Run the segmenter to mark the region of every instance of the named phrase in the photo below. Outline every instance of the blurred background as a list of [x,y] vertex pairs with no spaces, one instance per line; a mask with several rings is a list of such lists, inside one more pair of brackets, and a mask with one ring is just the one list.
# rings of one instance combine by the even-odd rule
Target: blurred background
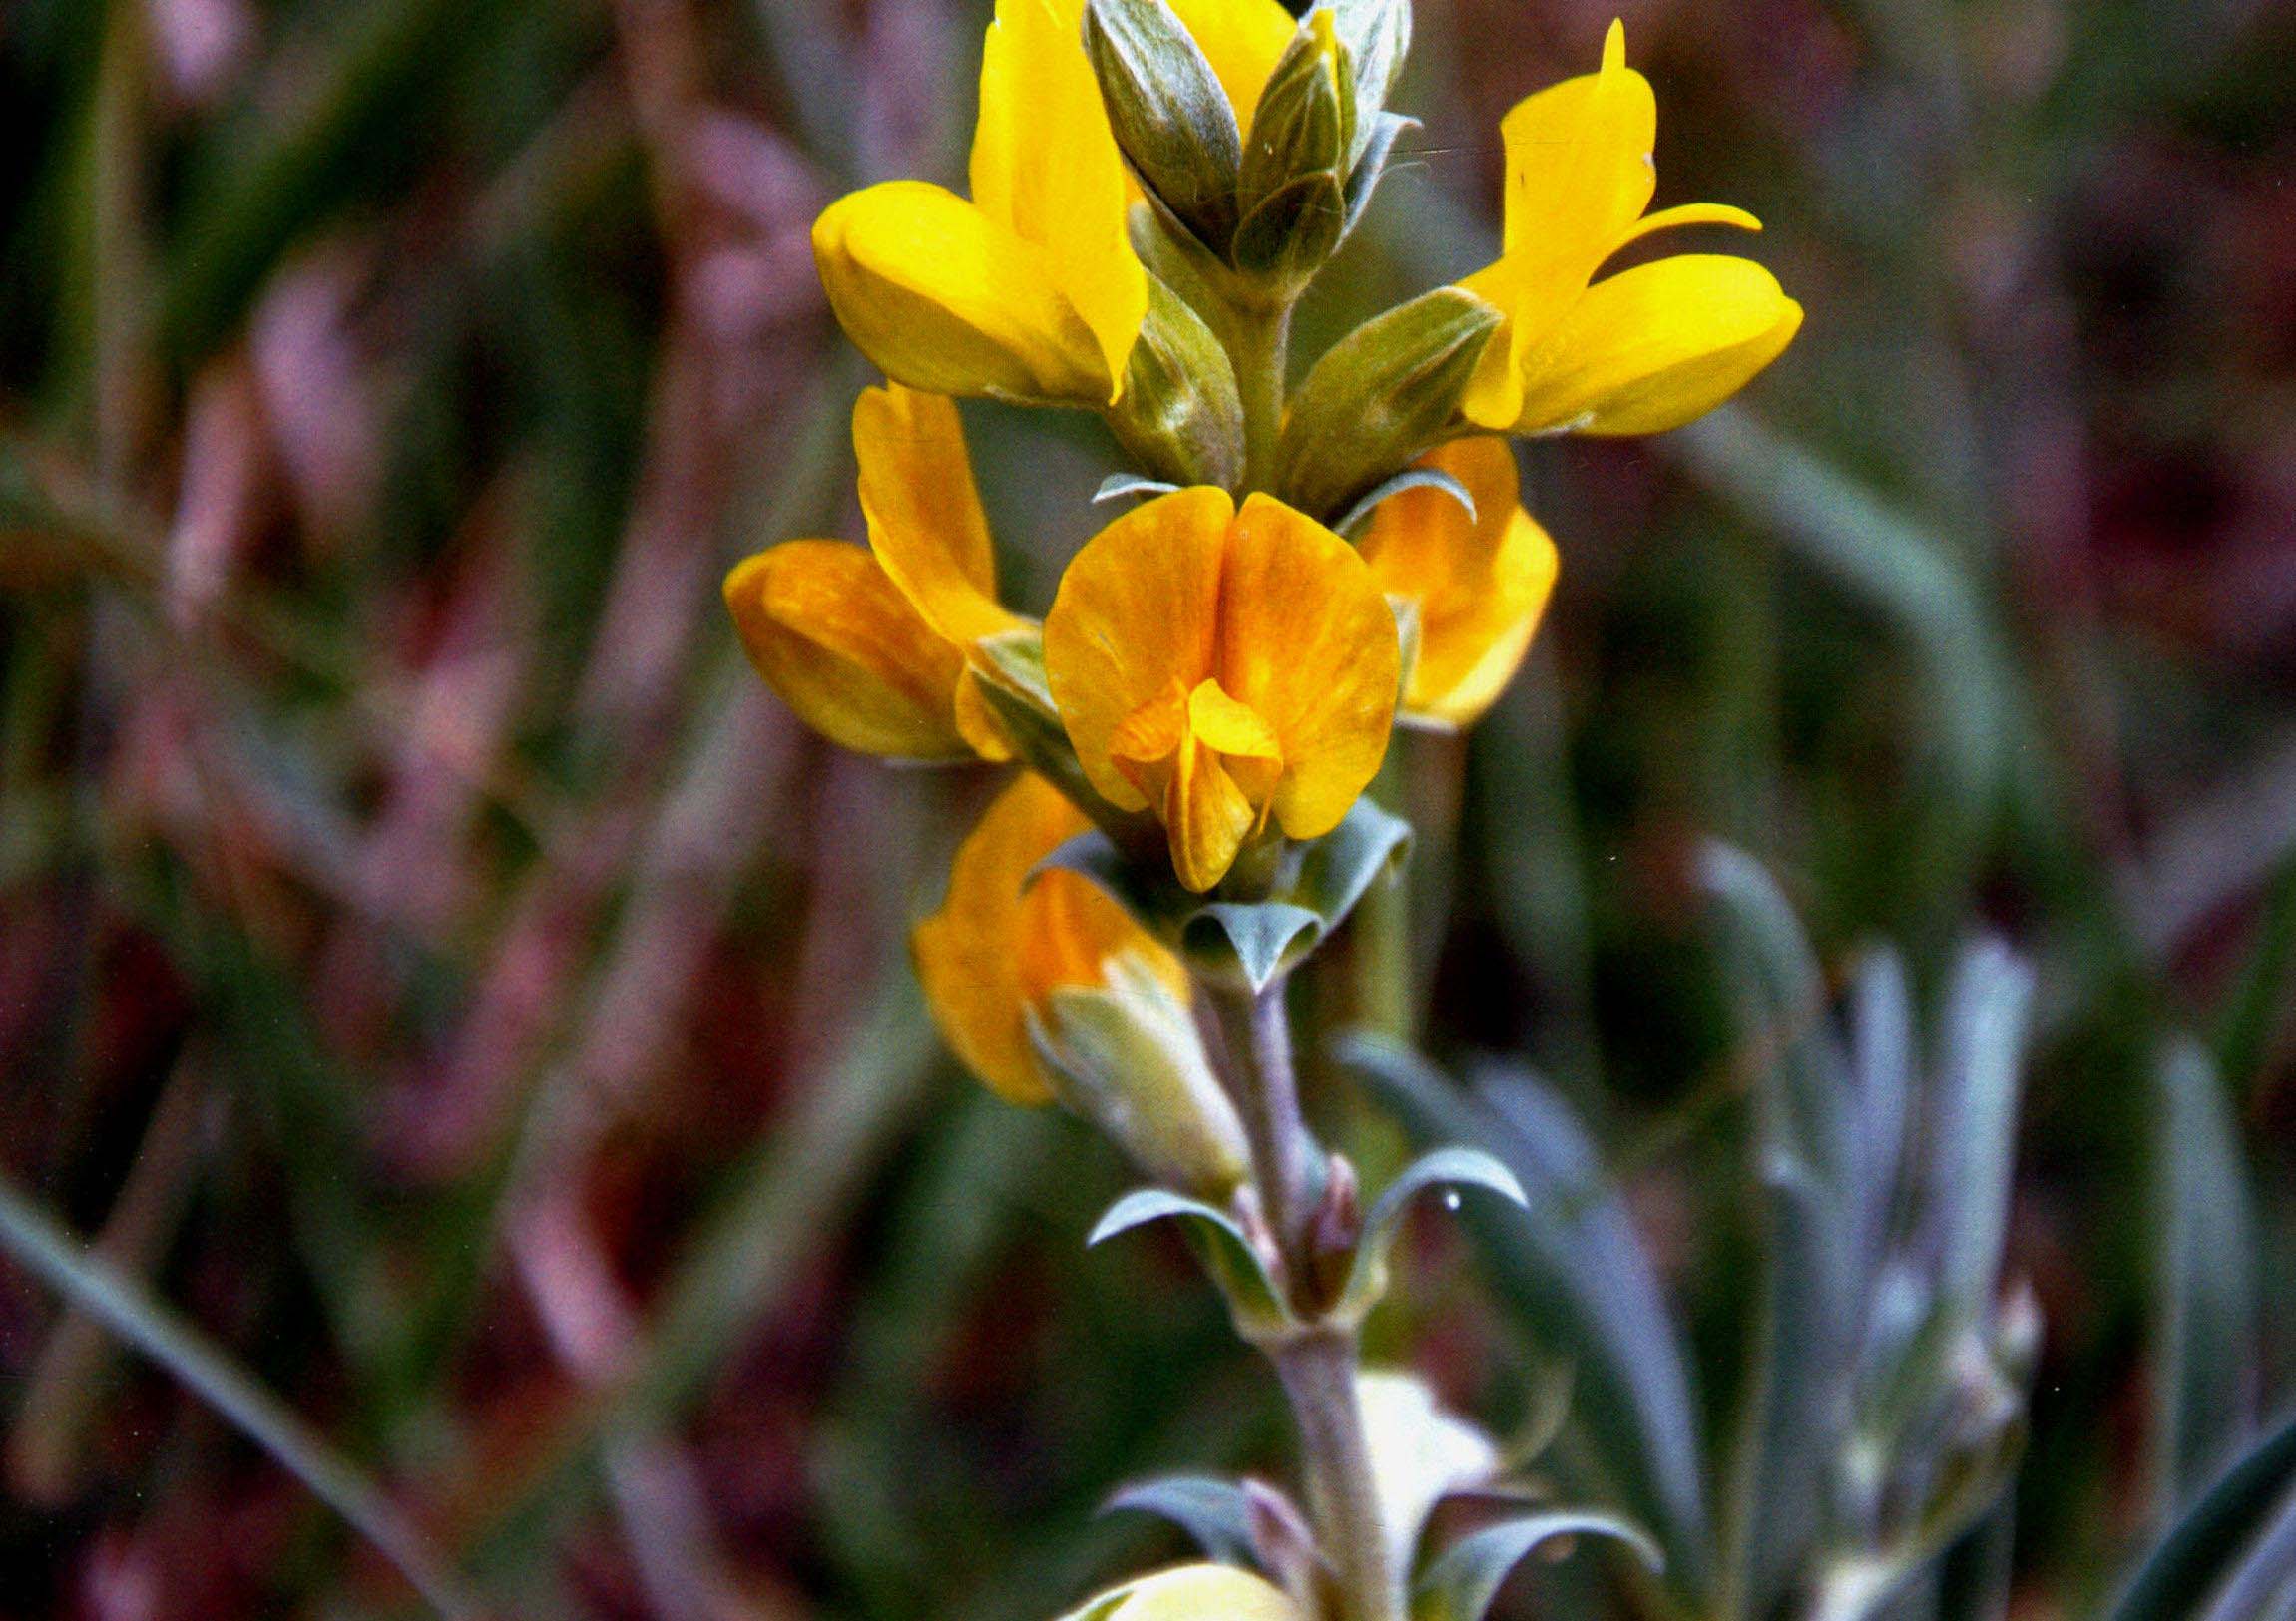
[[[1044,1617],[1178,1542],[1143,1517],[1094,1513],[1118,1481],[1174,1465],[1282,1469],[1288,1441],[1272,1386],[1173,1244],[1079,1245],[1125,1172],[1070,1121],[1002,1106],[959,1074],[926,1025],[902,945],[989,775],[890,771],[809,736],[743,667],[716,593],[731,560],[791,534],[859,535],[845,420],[866,372],[825,314],[805,235],[826,201],[869,179],[961,176],[986,0],[10,0],[0,11],[0,1616],[114,1618],[416,1613],[415,1579],[506,1613],[611,1617]],[[1732,1431],[1752,1254],[1742,1052],[1685,869],[1707,835],[1754,854],[1792,897],[1829,972],[1889,939],[1928,988],[1973,929],[2005,934],[2040,976],[2008,1245],[2048,1324],[2015,1505],[2016,1614],[2081,1616],[2107,1594],[2175,1496],[2165,1343],[2215,1302],[2198,1400],[2232,1438],[2296,1394],[2296,9],[2252,0],[1426,0],[1399,107],[1426,121],[1306,321],[1302,349],[1492,253],[1502,113],[1519,95],[1593,66],[1613,8],[1659,94],[1658,203],[1724,199],[1767,221],[1752,248],[1809,310],[1801,339],[1733,408],[1655,442],[1527,446],[1525,496],[1563,550],[1562,587],[1525,675],[1467,742],[1411,741],[1431,1051],[1527,1054],[1585,1113],[1683,1328],[1708,1445]],[[1040,610],[1115,453],[1094,421],[966,408],[1013,595]],[[1521,1407],[1524,1317],[1435,1223],[1382,1340],[1470,1412]],[[2160,1079],[2172,1049],[2228,1130],[2180,1132]],[[1381,1131],[1325,1073],[1317,1109],[1376,1164]]]

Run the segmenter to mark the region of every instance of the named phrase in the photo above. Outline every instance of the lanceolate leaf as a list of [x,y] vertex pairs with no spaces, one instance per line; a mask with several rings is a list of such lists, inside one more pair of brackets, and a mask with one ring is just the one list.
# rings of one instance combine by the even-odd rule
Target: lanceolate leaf
[[2156,1326],[2153,1456],[2158,1498],[2164,1513],[2184,1504],[2248,1436],[2254,1422],[2257,1364],[2257,1260],[2246,1173],[2219,1078],[2204,1048],[2184,1039],[2165,1052],[2156,1066],[2155,1269]]
[[1086,1240],[1088,1249],[1152,1221],[1177,1218],[1221,1287],[1240,1326],[1248,1331],[1279,1328],[1291,1318],[1255,1249],[1234,1217],[1209,1203],[1167,1189],[1144,1187],[1122,1197],[1106,1211]]
[[2222,1586],[2233,1579],[2257,1544],[2258,1538],[2296,1484],[2296,1419],[2291,1419],[2221,1476],[2153,1549],[2111,1612],[2109,1621],[2190,1621]]
[[1944,1009],[1933,1116],[1929,1123],[1930,1158],[1924,1205],[1942,1304],[1964,1324],[1981,1322],[1992,1305],[1999,1275],[2008,1214],[2026,1024],[2033,988],[2033,972],[1998,941],[1987,940],[1966,949],[1957,967]]
[[1186,920],[1181,936],[1189,960],[1220,978],[1238,979],[1255,995],[1312,951],[1325,932],[1321,918],[1312,910],[1280,901],[1250,903],[1208,903]]
[[1667,1584],[1687,1600],[1702,1601],[1709,1583],[1708,1531],[1698,1428],[1686,1365],[1654,1273],[1616,1190],[1606,1186],[1596,1152],[1566,1105],[1534,1077],[1517,1069],[1494,1074],[1477,1097],[1464,1092],[1409,1049],[1383,1038],[1357,1034],[1340,1043],[1339,1060],[1362,1072],[1401,1121],[1421,1140],[1477,1141],[1509,1168],[1526,1194],[1524,1209],[1508,1209],[1487,1201],[1462,1211],[1462,1220],[1480,1245],[1498,1289],[1542,1354],[1571,1365],[1575,1376],[1574,1421],[1589,1440],[1604,1491],[1614,1491],[1665,1550]]
[[1662,1568],[1662,1554],[1648,1535],[1623,1519],[1594,1511],[1556,1511],[1510,1520],[1469,1535],[1450,1547],[1432,1564],[1414,1592],[1412,1621],[1481,1621],[1510,1571],[1541,1543],[1558,1536],[1598,1535],[1619,1541],[1632,1550],[1654,1573]]
[[1193,1538],[1209,1558],[1249,1568],[1253,1562],[1249,1499],[1241,1483],[1211,1476],[1176,1474],[1141,1481],[1120,1488],[1108,1501],[1103,1511],[1134,1510],[1154,1514],[1171,1522]]
[[1477,1149],[1456,1146],[1433,1150],[1409,1164],[1381,1194],[1366,1216],[1343,1302],[1357,1309],[1367,1309],[1383,1287],[1387,1261],[1410,1203],[1417,1196],[1438,1187],[1455,1189],[1480,1188],[1495,1193],[1520,1207],[1527,1204],[1527,1196],[1513,1172],[1489,1154]]

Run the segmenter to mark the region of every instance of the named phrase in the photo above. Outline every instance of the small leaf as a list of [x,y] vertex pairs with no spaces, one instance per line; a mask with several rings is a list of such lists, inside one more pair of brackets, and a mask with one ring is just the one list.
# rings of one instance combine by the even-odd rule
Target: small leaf
[[1477,1096],[1463,1091],[1406,1046],[1359,1033],[1339,1042],[1335,1058],[1364,1076],[1416,1139],[1482,1142],[1514,1173],[1530,1199],[1526,1211],[1490,1205],[1462,1212],[1502,1299],[1543,1355],[1572,1364],[1575,1378],[1574,1425],[1586,1438],[1597,1465],[1638,1519],[1654,1528],[1666,1552],[1666,1584],[1694,1608],[1709,1609],[1707,1549],[1711,1541],[1689,1369],[1655,1273],[1616,1188],[1606,1181],[1595,1147],[1561,1098],[1522,1070],[1495,1073]]
[[1377,507],[1390,498],[1412,488],[1439,488],[1460,504],[1472,523],[1478,515],[1472,495],[1456,477],[1438,468],[1412,467],[1380,483],[1362,497],[1331,527],[1344,536],[1354,539]]
[[1242,1227],[1230,1214],[1204,1201],[1163,1188],[1141,1188],[1120,1198],[1104,1214],[1085,1241],[1088,1249],[1148,1223],[1169,1218],[1179,1220],[1206,1267],[1221,1288],[1240,1332],[1248,1339],[1279,1331],[1292,1324],[1292,1316]]
[[1393,874],[1408,857],[1413,831],[1410,824],[1367,797],[1359,798],[1338,826],[1306,848],[1296,879],[1285,892],[1285,899],[1316,914],[1326,936],[1338,929],[1374,882]]
[[2110,1621],[2188,1621],[2216,1589],[2233,1579],[2286,1494],[2296,1485],[2296,1419],[2292,1419],[2241,1458],[2212,1485],[2153,1549],[2110,1614]]
[[1314,910],[1280,901],[1248,903],[1215,902],[1202,907],[1182,925],[1182,947],[1192,962],[1216,976],[1239,982],[1256,995],[1312,951],[1324,934],[1323,921]]
[[1594,1511],[1554,1511],[1503,1522],[1460,1539],[1435,1560],[1417,1586],[1412,1604],[1413,1621],[1480,1621],[1512,1569],[1540,1543],[1557,1536],[1594,1535],[1609,1537],[1626,1545],[1654,1573],[1664,1568],[1661,1552],[1645,1532],[1617,1516]]
[[1480,1188],[1500,1195],[1521,1208],[1529,1204],[1519,1179],[1503,1164],[1481,1149],[1455,1146],[1436,1149],[1415,1159],[1384,1189],[1366,1217],[1342,1301],[1344,1309],[1367,1310],[1384,1287],[1387,1262],[1412,1199],[1436,1187]]
[[1102,481],[1092,499],[1093,504],[1098,505],[1121,499],[1154,496],[1176,492],[1181,486],[1131,472],[1118,472],[1110,475]]
[[2152,1459],[2158,1501],[2165,1511],[2180,1506],[2250,1434],[2255,1417],[2258,1312],[2254,1226],[2236,1129],[2220,1079],[2205,1049],[2186,1038],[2171,1045],[2156,1063],[2154,1298],[2156,1303]]
[[1982,1322],[1993,1303],[2006,1231],[2016,1137],[2024,1043],[2034,985],[2033,971],[1998,941],[1984,940],[1963,951],[1944,1008],[1930,1142],[1933,1150],[1925,1181],[1922,1213],[1938,1266],[1940,1302],[1964,1325]]
[[1103,1514],[1127,1509],[1152,1514],[1171,1522],[1191,1537],[1211,1559],[1249,1569],[1252,1565],[1253,1542],[1250,1500],[1242,1484],[1213,1476],[1173,1474],[1137,1482],[1121,1487],[1103,1507]]

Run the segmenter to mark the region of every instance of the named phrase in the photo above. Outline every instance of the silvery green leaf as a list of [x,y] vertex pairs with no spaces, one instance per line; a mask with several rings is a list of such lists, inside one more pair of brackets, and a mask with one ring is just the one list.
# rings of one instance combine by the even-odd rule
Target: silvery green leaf
[[1489,1154],[1474,1148],[1455,1146],[1432,1150],[1411,1162],[1382,1192],[1366,1216],[1342,1301],[1342,1309],[1367,1310],[1384,1287],[1388,1259],[1411,1201],[1420,1194],[1439,1187],[1454,1190],[1479,1187],[1523,1207],[1528,1199],[1515,1174]]
[[1211,1560],[1250,1568],[1253,1548],[1249,1500],[1241,1483],[1212,1476],[1173,1474],[1136,1482],[1120,1488],[1103,1507],[1105,1513],[1131,1509],[1162,1517],[1188,1534]]
[[1272,285],[1281,297],[1294,297],[1338,248],[1348,219],[1341,177],[1331,171],[1292,179],[1257,203],[1237,227],[1229,259],[1241,276]]
[[1441,490],[1458,502],[1472,524],[1477,518],[1476,508],[1472,495],[1456,477],[1440,469],[1427,467],[1411,467],[1381,482],[1363,496],[1332,526],[1335,531],[1354,540],[1376,508],[1392,497],[1412,488],[1432,488]]
[[1462,288],[1442,286],[1394,308],[1359,327],[1324,353],[1294,396],[1280,442],[1281,493],[1294,508],[1323,520],[1346,511],[1368,490],[1431,448],[1465,429],[1457,407],[1487,344],[1503,319],[1500,309]]
[[2128,1586],[2109,1613],[2110,1621],[2187,1621],[2236,1576],[2296,1487],[2296,1419],[2289,1420],[2225,1471],[2170,1528],[2139,1566]]
[[1993,1302],[2005,1238],[2015,1147],[2024,1042],[2034,984],[2031,970],[1998,941],[1984,940],[1964,950],[1957,964],[1942,1013],[1939,1060],[1927,1133],[1928,1159],[1922,1206],[1927,1252],[1934,1261],[1941,1304],[1958,1324],[1983,1322]]
[[1730,1560],[1750,1613],[1768,1613],[1799,1577],[1818,1534],[1828,1471],[1815,1461],[1836,1456],[1845,1437],[1866,1278],[1858,1251],[1864,1221],[1860,1126],[1850,1069],[1831,1030],[1819,967],[1789,904],[1757,862],[1728,846],[1708,844],[1697,871],[1714,909],[1724,979],[1738,1012],[1740,1046],[1768,1056],[1753,1085],[1756,1174],[1764,1193],[1763,1270],[1746,1399],[1748,1416],[1731,1462]]
[[2222,1083],[2205,1049],[2188,1038],[2173,1042],[2155,1064],[2154,1291],[2156,1323],[2152,1454],[2158,1500],[2165,1511],[2185,1502],[2253,1431],[2258,1372],[2256,1247],[2246,1171]]
[[1868,952],[1859,963],[1849,995],[1850,1049],[1848,1059],[1855,1100],[1855,1123],[1852,1135],[1859,1216],[1856,1249],[1861,1274],[1871,1278],[1879,1266],[1895,1210],[1920,1065],[1913,1018],[1911,994],[1903,961],[1894,950],[1882,949]]
[[1204,905],[1187,918],[1181,933],[1182,950],[1198,969],[1218,978],[1238,982],[1256,995],[1311,952],[1324,935],[1324,924],[1316,911],[1280,900],[1248,903],[1215,902]]
[[1623,1543],[1653,1572],[1663,1569],[1663,1557],[1656,1543],[1641,1529],[1619,1517],[1596,1511],[1561,1510],[1506,1521],[1461,1538],[1434,1561],[1415,1588],[1412,1605],[1412,1621],[1481,1621],[1510,1571],[1539,1544],[1558,1536],[1598,1535]]
[[1107,1210],[1086,1239],[1087,1249],[1156,1220],[1177,1219],[1225,1296],[1240,1330],[1248,1336],[1284,1328],[1293,1320],[1257,1251],[1234,1216],[1204,1201],[1163,1188],[1142,1188],[1122,1196]]
[[1390,1369],[1364,1369],[1357,1377],[1357,1392],[1372,1479],[1380,1502],[1394,1569],[1409,1570],[1430,1517],[1441,1500],[1456,1493],[1482,1490],[1493,1483],[1501,1458],[1493,1439],[1476,1424],[1444,1408],[1427,1382],[1414,1373]]
[[1110,475],[1101,482],[1092,498],[1093,504],[1098,505],[1121,499],[1148,497],[1171,493],[1177,490],[1180,486],[1135,473],[1119,472]]
[[1392,876],[1408,857],[1412,836],[1411,825],[1367,797],[1359,798],[1337,827],[1305,848],[1295,881],[1285,890],[1285,898],[1315,913],[1326,935],[1338,929],[1374,882]]
[[1186,229],[1215,252],[1224,252],[1235,226],[1235,195],[1243,156],[1236,114],[1202,50],[1164,0],[1090,0],[1084,19],[1084,36],[1118,143],[1144,185]]
[[1528,1201],[1520,1211],[1487,1202],[1462,1211],[1463,1224],[1478,1243],[1499,1294],[1543,1356],[1572,1365],[1575,1381],[1574,1423],[1588,1441],[1595,1472],[1655,1535],[1666,1556],[1666,1582],[1685,1602],[1703,1603],[1709,1584],[1708,1531],[1698,1424],[1686,1361],[1652,1267],[1616,1188],[1606,1181],[1597,1154],[1569,1109],[1554,1093],[1522,1070],[1492,1075],[1477,1097],[1465,1093],[1409,1049],[1385,1038],[1358,1034],[1341,1041],[1334,1056],[1366,1078],[1397,1118],[1421,1141],[1474,1141],[1491,1151],[1515,1176]]

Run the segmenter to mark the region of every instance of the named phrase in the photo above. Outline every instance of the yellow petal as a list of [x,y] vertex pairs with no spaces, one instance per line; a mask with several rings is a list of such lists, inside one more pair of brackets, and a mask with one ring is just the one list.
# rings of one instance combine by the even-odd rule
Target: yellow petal
[[1009,733],[983,694],[981,677],[969,664],[960,675],[954,692],[954,720],[957,730],[978,756],[992,762],[1009,761],[1015,757],[1015,750]]
[[865,390],[854,405],[852,432],[859,469],[859,493],[874,555],[920,615],[944,637],[960,645],[1013,628],[1022,621],[997,604],[992,541],[974,481],[959,414],[951,399],[894,385]]
[[[1159,497],[1119,518],[1083,547],[1067,568],[1045,624],[1044,649],[1048,682],[1086,776],[1096,790],[1123,810],[1143,810],[1150,799],[1114,755],[1120,729],[1154,705],[1184,696],[1212,670],[1223,552],[1234,505],[1219,488],[1198,487]],[[1137,762],[1161,755],[1142,753],[1148,744],[1128,734],[1128,751]],[[1176,728],[1163,741],[1176,746]]]
[[[1024,774],[998,795],[956,853],[943,906],[913,929],[910,944],[930,1011],[949,1045],[978,1078],[1008,1100],[1032,1104],[1048,1101],[1053,1089],[1037,1061],[1025,1030],[1022,936],[1025,879],[1032,868],[1061,843],[1087,826],[1086,820],[1044,779]],[[1087,885],[1078,875],[1047,874],[1047,879],[1066,877]]]
[[1112,958],[1129,955],[1140,962],[1185,1006],[1191,993],[1186,973],[1175,956],[1147,933],[1119,904],[1090,880],[1074,872],[1055,870],[1042,874],[1022,892],[1018,928],[1012,944],[1023,1002],[1041,1007],[1054,990],[1070,986],[1098,986],[1106,982],[1104,967]]
[[1507,162],[1502,257],[1460,284],[1506,311],[1506,321],[1487,347],[1461,404],[1464,415],[1480,426],[1505,429],[1521,417],[1524,361],[1575,301],[1601,264],[1631,236],[1653,190],[1654,98],[1646,78],[1625,66],[1622,24],[1612,22],[1599,72],[1566,81],[1522,101],[1501,122]]
[[1802,311],[1764,267],[1744,259],[1718,255],[1680,255],[1628,269],[1591,288],[1523,363],[1525,396],[1516,432],[1578,431],[1601,436],[1661,432],[1698,417],[1733,393],[1781,352],[1800,325]]
[[1284,771],[1273,792],[1272,812],[1286,835],[1303,840],[1335,827],[1376,772],[1387,745],[1396,702],[1400,655],[1394,616],[1363,559],[1333,532],[1272,498],[1254,494],[1235,517],[1221,575],[1217,677],[1222,687],[1265,722],[1279,744]]
[[990,219],[1041,250],[1052,282],[1094,336],[1107,385],[1102,403],[1114,403],[1121,393],[1129,356],[1148,306],[1147,275],[1130,243],[1128,179],[1081,36],[1082,0],[1000,0],[984,43],[978,118],[969,169],[974,202]]
[[737,565],[724,582],[724,597],[752,664],[803,719],[836,742],[863,752],[906,759],[949,760],[968,758],[973,752],[957,729],[953,700],[962,665],[961,654],[918,615],[874,559],[859,547],[826,540],[798,540],[774,547]]
[[944,188],[896,180],[842,198],[819,215],[811,235],[816,264],[833,310],[851,339],[890,378],[928,393],[1102,406],[1113,396],[1112,370],[1100,339],[1065,292],[1045,247],[1024,239]]
[[1507,184],[1504,205],[1503,257],[1533,251],[1543,255],[1568,247],[1587,258],[1587,275],[1646,207],[1655,185],[1651,159],[1655,129],[1655,100],[1646,78],[1624,65],[1623,25],[1615,20],[1607,33],[1600,71],[1560,83],[1521,102],[1501,121],[1507,160]]
[[1292,16],[1275,0],[1169,0],[1172,9],[1202,52],[1235,110],[1239,130],[1247,136],[1256,104],[1274,68],[1288,46],[1297,26]]
[[1627,244],[1660,230],[1707,224],[1724,225],[1756,232],[1762,229],[1760,220],[1748,211],[1728,204],[1701,203],[1671,206],[1636,220],[1611,248],[1612,253]]
[[1198,894],[1209,890],[1225,877],[1241,848],[1260,822],[1260,812],[1213,751],[1190,732],[1174,754],[1159,813],[1166,827],[1174,874],[1183,887]]
[[1412,717],[1451,728],[1470,724],[1489,708],[1521,662],[1553,588],[1559,560],[1552,539],[1518,504],[1518,474],[1512,450],[1502,438],[1477,438],[1452,442],[1423,458],[1419,465],[1450,473],[1467,488],[1477,507],[1475,520],[1446,492],[1424,488],[1406,490],[1380,505],[1360,549],[1383,592],[1418,604],[1420,623],[1418,652],[1402,705]]

